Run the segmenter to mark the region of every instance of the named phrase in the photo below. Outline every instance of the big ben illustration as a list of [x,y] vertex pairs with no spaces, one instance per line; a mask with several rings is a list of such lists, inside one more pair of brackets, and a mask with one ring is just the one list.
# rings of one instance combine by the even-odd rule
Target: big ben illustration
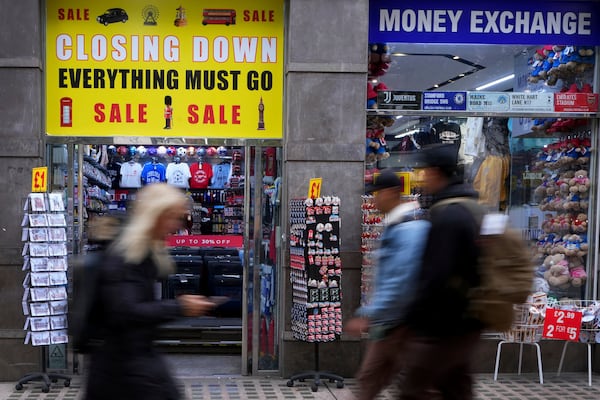
[[263,101],[261,96],[260,101],[258,107],[258,130],[263,130],[265,129],[264,120],[264,106]]

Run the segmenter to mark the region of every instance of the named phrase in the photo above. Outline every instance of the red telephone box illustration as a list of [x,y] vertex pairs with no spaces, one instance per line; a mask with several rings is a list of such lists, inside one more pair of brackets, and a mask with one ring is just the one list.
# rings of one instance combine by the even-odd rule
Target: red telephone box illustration
[[68,97],[63,97],[60,101],[60,127],[72,127],[72,99]]

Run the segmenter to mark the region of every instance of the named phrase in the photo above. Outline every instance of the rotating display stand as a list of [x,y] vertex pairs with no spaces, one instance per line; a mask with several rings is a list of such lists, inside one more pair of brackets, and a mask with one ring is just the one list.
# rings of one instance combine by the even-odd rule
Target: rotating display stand
[[294,384],[294,381],[298,381],[303,382],[307,379],[312,379],[311,390],[314,392],[318,391],[318,387],[322,384],[322,379],[328,379],[330,383],[336,383],[337,388],[344,388],[344,378],[334,373],[319,371],[319,343],[314,341],[314,353],[315,369],[311,371],[306,371],[293,375],[287,382],[287,386],[291,388]]
[[65,387],[70,387],[71,376],[47,371],[49,345],[64,345],[68,342],[67,327],[67,311],[68,307],[67,294],[67,227],[62,193],[30,193],[25,203],[24,210],[22,241],[24,245],[22,254],[24,261],[22,270],[27,272],[23,282],[24,293],[22,301],[23,313],[26,319],[24,328],[27,332],[24,343],[40,347],[42,371],[29,373],[20,378],[15,385],[15,390],[22,390],[25,383],[38,381],[42,382],[42,392],[48,393],[52,383],[62,379]]
[[319,372],[319,343],[335,341],[342,332],[341,296],[341,259],[339,254],[340,244],[340,219],[339,215],[340,199],[332,196],[323,197],[293,200],[290,203],[290,276],[293,287],[293,303],[291,313],[292,324],[291,328],[294,338],[301,341],[312,342],[314,346],[314,369],[295,374],[287,381],[287,386],[292,387],[295,381],[313,380],[311,387],[312,391],[316,392],[324,379],[335,382],[338,389],[344,387],[344,380],[341,376],[328,372]]
[[27,374],[20,378],[15,385],[15,390],[22,390],[24,384],[40,381],[43,384],[42,389],[42,393],[49,393],[50,389],[52,383],[56,383],[60,380],[64,380],[64,386],[69,388],[71,381],[71,377],[67,375],[63,374],[47,372],[46,366],[47,362],[46,351],[47,353],[47,346],[42,346],[41,351],[42,355],[41,360],[43,367],[42,372],[36,372]]

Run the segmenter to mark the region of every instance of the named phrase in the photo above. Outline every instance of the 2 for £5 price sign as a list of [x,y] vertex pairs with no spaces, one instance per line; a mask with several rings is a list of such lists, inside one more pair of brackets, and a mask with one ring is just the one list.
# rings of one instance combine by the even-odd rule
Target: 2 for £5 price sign
[[543,335],[544,338],[572,341],[578,341],[580,332],[582,315],[581,311],[570,310],[566,310],[547,308],[544,324]]

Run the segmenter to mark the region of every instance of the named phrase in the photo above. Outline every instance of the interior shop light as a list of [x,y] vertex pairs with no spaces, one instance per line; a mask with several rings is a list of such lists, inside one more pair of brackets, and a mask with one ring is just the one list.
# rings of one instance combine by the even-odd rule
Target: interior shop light
[[511,74],[506,76],[490,82],[475,88],[476,92],[477,91],[483,90],[496,85],[500,83],[504,82],[508,80],[514,79],[515,75],[516,74]]
[[412,135],[413,135],[419,132],[421,130],[417,129],[413,129],[396,135],[394,137],[397,139]]

